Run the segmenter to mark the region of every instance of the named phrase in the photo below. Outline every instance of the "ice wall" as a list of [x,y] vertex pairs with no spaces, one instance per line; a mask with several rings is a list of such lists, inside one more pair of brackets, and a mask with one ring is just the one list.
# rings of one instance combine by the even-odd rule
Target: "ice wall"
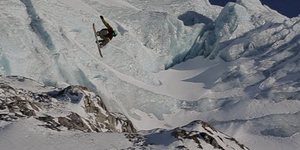
[[[244,1],[242,0],[235,3],[230,2],[223,8],[217,19],[212,23],[205,26],[207,27],[203,29],[195,41],[194,45],[187,55],[180,57],[187,58],[192,58],[199,55],[202,55],[211,59],[213,59],[220,54],[221,58],[222,58],[226,61],[231,61],[240,58],[245,52],[250,53],[254,47],[253,43],[261,43],[259,47],[268,47],[269,44],[279,40],[284,37],[287,33],[288,29],[284,30],[276,29],[269,29],[284,24],[288,22],[295,22],[264,6],[258,0]],[[256,36],[256,34],[260,34],[261,39],[254,42],[250,37]]]
[[[182,61],[184,56],[190,51],[193,44],[204,27],[207,24],[211,23],[217,16],[220,10],[218,6],[211,6],[208,1],[200,1],[196,0],[188,1],[180,1],[176,0],[158,1],[158,0],[146,3],[143,1],[132,1],[128,0],[129,3],[139,10],[138,11],[127,14],[125,13],[117,17],[112,17],[119,22],[128,33],[124,33],[130,38],[126,40],[127,44],[118,45],[119,47],[123,47],[126,52],[141,66],[141,69],[145,70],[149,73],[153,72],[157,72]],[[140,43],[139,47],[135,46]]]
[[[254,0],[246,1],[240,0],[235,3],[231,2],[226,5],[218,15],[216,19],[206,23],[195,39],[194,42],[188,51],[184,53],[179,53],[173,58],[173,62],[167,65],[167,68],[186,60],[202,55],[211,59],[213,59],[220,54],[220,51],[224,51],[221,57],[227,61],[230,61],[239,58],[246,50],[251,44],[246,44],[245,39],[243,39],[248,33],[255,29],[272,24],[281,23],[289,19],[272,10],[266,6],[263,6],[259,0]],[[240,43],[238,44],[231,44],[233,41]],[[201,18],[201,16],[197,16],[197,18]],[[245,42],[244,44],[240,44],[242,42]]]

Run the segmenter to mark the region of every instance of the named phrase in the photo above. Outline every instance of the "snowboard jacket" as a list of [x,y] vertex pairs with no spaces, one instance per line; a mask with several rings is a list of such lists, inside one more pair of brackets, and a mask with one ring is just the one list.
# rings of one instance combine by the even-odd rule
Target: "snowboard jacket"
[[108,33],[108,34],[104,36],[108,38],[111,40],[113,37],[114,30],[113,29],[104,19],[105,18],[101,18],[102,21],[105,26],[106,26]]

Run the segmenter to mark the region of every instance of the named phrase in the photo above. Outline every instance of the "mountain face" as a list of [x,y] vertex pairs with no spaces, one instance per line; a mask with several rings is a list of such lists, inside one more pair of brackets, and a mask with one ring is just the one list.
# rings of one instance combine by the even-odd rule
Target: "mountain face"
[[[5,135],[6,130],[18,122],[31,123],[30,128],[36,128],[37,126],[45,129],[39,129],[46,133],[51,132],[52,134],[71,133],[76,131],[87,132],[102,132],[98,134],[106,132],[113,133],[127,133],[123,135],[121,134],[118,136],[124,136],[133,144],[126,149],[140,148],[145,149],[149,148],[160,149],[159,146],[163,146],[167,149],[228,149],[248,149],[233,138],[226,135],[218,131],[204,122],[200,121],[195,121],[185,126],[176,128],[171,130],[159,129],[145,133],[138,133],[131,122],[122,114],[109,112],[100,97],[86,88],[81,86],[69,86],[63,89],[59,89],[51,87],[47,87],[32,80],[27,78],[14,76],[0,76],[0,121],[2,125],[0,133]],[[7,145],[4,145],[0,139],[0,143],[5,149]],[[27,131],[22,131],[29,135],[31,134]],[[5,136],[0,136],[2,138],[10,138]],[[15,144],[22,146],[22,143]],[[117,140],[113,138],[109,140]],[[122,146],[122,149],[127,148]]]
[[[300,107],[299,94],[300,88],[299,69],[300,17],[288,18],[261,4],[259,0],[238,0],[223,7],[211,5],[207,0],[154,0],[150,1],[138,0],[70,0],[35,1],[31,0],[9,1],[0,1],[0,74],[22,76],[30,78],[46,86],[57,87],[53,89],[29,89],[24,82],[18,86],[39,95],[40,99],[60,101],[39,104],[29,101],[7,99],[6,103],[1,104],[1,119],[6,120],[14,120],[21,117],[34,116],[30,121],[22,120],[29,125],[37,123],[55,130],[64,130],[68,129],[94,132],[101,131],[133,132],[158,128],[173,129],[184,125],[195,120],[204,120],[219,130],[237,139],[251,149],[277,149],[292,150],[299,149],[300,132],[299,113]],[[98,30],[104,27],[98,16],[103,15],[119,34],[107,45],[102,50],[104,57],[100,58],[95,43],[91,23],[95,23]],[[81,96],[90,94],[82,87],[86,87],[101,97],[91,95],[88,100]],[[19,122],[15,124],[17,131],[24,129]],[[47,104],[57,105],[64,102],[68,104],[48,108]],[[130,147],[131,143],[124,142],[122,147]],[[32,134],[37,139],[41,138],[36,134]],[[116,135],[121,141],[125,140]],[[76,140],[72,137],[69,142]]]
[[136,131],[131,122],[124,115],[117,113],[110,113],[99,96],[91,92],[87,88],[80,86],[69,86],[63,89],[48,89],[41,85],[37,85],[41,88],[45,88],[40,92],[38,91],[34,92],[30,91],[26,88],[24,89],[13,85],[16,84],[22,84],[22,82],[29,82],[30,86],[30,80],[23,77],[1,77],[1,120],[8,121],[12,121],[21,118],[33,117],[42,122],[38,124],[54,130],[61,131],[65,129],[72,130],[78,130],[86,132],[122,132],[135,133]]
[[180,127],[170,130],[154,130],[149,134],[145,136],[146,140],[146,143],[160,145],[167,145],[173,142],[172,149],[218,149],[223,150],[228,149],[228,150],[232,149],[233,150],[237,149],[242,150],[249,150],[248,148],[238,142],[233,138],[229,137],[226,135],[218,131],[205,122],[197,120],[190,123],[184,126]]

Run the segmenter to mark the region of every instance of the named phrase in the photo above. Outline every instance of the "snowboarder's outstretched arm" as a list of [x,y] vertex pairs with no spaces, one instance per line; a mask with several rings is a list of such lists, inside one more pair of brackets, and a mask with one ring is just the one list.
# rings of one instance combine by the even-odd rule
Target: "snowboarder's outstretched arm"
[[105,21],[103,16],[100,16],[101,19],[103,23],[107,28],[107,29],[112,30],[114,29]]

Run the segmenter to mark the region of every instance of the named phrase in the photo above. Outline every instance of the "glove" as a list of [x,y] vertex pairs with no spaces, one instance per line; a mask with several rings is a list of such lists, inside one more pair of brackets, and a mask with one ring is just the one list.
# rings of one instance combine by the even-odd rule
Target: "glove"
[[101,15],[100,18],[103,19],[105,18]]

